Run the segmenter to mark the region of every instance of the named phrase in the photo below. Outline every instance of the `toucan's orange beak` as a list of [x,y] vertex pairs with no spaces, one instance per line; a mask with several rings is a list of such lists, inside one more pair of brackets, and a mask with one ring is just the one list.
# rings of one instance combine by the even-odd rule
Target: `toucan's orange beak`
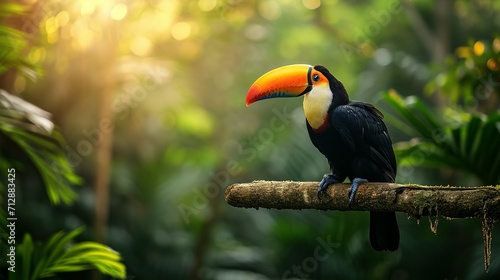
[[312,84],[310,76],[313,66],[304,64],[296,64],[281,67],[270,71],[263,75],[253,83],[247,93],[246,102],[247,106],[257,101],[264,99],[278,97],[297,97],[309,92],[312,88]]

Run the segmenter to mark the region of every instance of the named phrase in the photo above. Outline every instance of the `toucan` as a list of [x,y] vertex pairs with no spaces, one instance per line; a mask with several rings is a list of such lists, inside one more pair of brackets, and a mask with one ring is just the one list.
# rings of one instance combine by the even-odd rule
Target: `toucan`
[[[343,183],[348,177],[352,184],[349,193],[349,205],[353,204],[356,191],[359,185],[366,182],[395,182],[397,167],[391,140],[381,112],[371,104],[363,102],[351,101],[343,84],[333,76],[328,69],[320,65],[294,64],[272,70],[263,75],[252,84],[247,93],[246,100],[247,106],[259,100],[278,97],[293,97],[304,96],[303,105],[307,129],[312,143],[327,159],[331,172],[323,176],[318,188],[318,198],[325,194],[330,184]],[[399,243],[399,231],[395,212],[372,212],[370,214],[370,242],[373,249],[377,251],[394,251],[398,249]]]

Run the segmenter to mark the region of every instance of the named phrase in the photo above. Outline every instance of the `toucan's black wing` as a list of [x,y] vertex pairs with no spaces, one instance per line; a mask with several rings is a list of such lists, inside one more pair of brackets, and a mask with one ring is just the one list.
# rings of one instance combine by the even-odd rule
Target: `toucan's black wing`
[[347,105],[340,106],[334,109],[330,114],[331,124],[339,134],[344,144],[344,146],[354,158],[352,169],[360,169],[358,170],[349,170],[350,176],[364,178],[370,181],[379,181],[394,182],[396,175],[396,161],[391,142],[386,126],[383,121],[383,114],[371,104],[360,102],[352,102]]
[[[396,175],[396,162],[390,138],[386,127],[383,121],[383,115],[373,105],[360,102],[352,102],[347,105],[336,107],[331,114],[331,121],[334,128],[344,144],[342,148],[350,150],[342,153],[351,155],[350,159],[347,158],[343,161],[350,161],[350,166],[346,171],[351,180],[355,178],[362,178],[372,182],[394,182]],[[395,212],[370,212],[370,242],[373,248],[378,251],[386,250],[391,251],[397,250],[399,243],[399,232]]]

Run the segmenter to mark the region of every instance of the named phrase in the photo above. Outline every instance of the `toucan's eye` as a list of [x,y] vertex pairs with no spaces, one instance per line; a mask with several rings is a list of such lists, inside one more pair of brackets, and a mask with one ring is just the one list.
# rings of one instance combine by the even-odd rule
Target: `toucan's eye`
[[320,80],[320,76],[318,74],[314,74],[312,77],[312,79],[314,82],[318,82]]

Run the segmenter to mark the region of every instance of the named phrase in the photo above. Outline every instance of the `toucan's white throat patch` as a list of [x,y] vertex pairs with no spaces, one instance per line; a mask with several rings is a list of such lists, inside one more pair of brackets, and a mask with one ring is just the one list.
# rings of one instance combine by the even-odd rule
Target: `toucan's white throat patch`
[[315,85],[310,92],[304,95],[304,99],[303,104],[304,113],[308,122],[313,129],[319,129],[323,125],[328,113],[333,97],[331,90],[328,84],[322,84],[320,85]]

